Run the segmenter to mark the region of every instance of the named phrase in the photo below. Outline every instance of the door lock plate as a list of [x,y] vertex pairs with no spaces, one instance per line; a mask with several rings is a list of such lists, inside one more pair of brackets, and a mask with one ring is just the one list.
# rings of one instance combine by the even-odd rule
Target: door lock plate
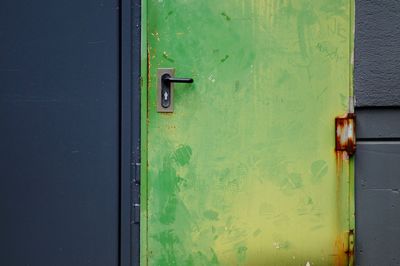
[[158,74],[157,87],[157,111],[166,113],[167,112],[173,112],[173,101],[174,83],[193,83],[193,78],[182,78],[174,77],[175,69],[171,68],[162,68],[158,69],[157,76]]
[[159,68],[157,72],[157,112],[164,113],[169,113],[173,112],[173,101],[174,97],[173,93],[174,89],[174,83],[170,83],[168,87],[163,81],[162,77],[166,75],[168,75],[172,78],[175,74],[175,69],[173,68]]

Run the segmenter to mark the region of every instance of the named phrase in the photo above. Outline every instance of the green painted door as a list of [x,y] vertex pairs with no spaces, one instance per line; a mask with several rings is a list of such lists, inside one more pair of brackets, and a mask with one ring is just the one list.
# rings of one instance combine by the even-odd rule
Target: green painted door
[[[348,0],[149,0],[143,2],[143,63],[142,126],[143,183],[142,188],[142,265],[347,265],[352,263],[349,233],[353,229],[351,161],[345,152],[335,152],[335,117],[349,113],[352,85],[352,1]],[[174,113],[157,113],[157,72],[158,68],[175,68],[175,76],[194,78],[194,84],[176,84],[174,91]]]

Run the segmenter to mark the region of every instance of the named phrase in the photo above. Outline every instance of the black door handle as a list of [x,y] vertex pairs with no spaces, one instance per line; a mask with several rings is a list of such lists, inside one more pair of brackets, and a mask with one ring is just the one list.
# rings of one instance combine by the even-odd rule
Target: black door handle
[[167,73],[161,76],[161,95],[158,97],[161,97],[161,106],[166,109],[170,107],[172,102],[171,82],[172,83],[192,83],[195,81],[191,78],[181,78],[171,77],[171,75]]
[[172,77],[168,74],[164,74],[162,77],[162,81],[164,82],[171,83],[192,83],[195,81],[191,78],[180,78]]

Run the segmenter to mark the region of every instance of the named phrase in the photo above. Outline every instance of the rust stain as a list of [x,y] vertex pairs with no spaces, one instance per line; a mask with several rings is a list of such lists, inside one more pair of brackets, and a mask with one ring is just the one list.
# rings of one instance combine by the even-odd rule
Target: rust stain
[[336,141],[335,150],[338,151],[343,151],[347,152],[348,157],[349,156],[353,155],[356,149],[355,134],[355,116],[353,113],[349,113],[344,117],[336,117],[335,122],[335,129]]
[[337,238],[335,242],[336,250],[337,250],[337,254],[335,254],[335,264],[333,265],[340,266],[348,265],[348,258],[346,252],[347,249],[346,240],[345,234],[340,234]]
[[352,228],[349,232],[348,241],[348,248],[346,252],[348,259],[348,265],[354,265],[354,235],[354,231]]
[[147,51],[147,83],[148,81],[147,86],[148,86],[147,88],[148,90],[151,86],[151,70],[150,72],[151,68],[151,60],[150,49],[148,46]]
[[340,188],[342,187],[341,182],[343,170],[343,161],[346,159],[347,155],[345,151],[336,151],[336,182],[337,180],[336,187],[336,199],[337,205],[336,203],[337,209],[337,218],[340,219],[341,207],[341,202],[342,200]]
[[[147,47],[147,83],[147,92],[149,96],[149,90],[151,86],[151,71],[150,73],[151,67],[151,63],[150,58],[151,60],[150,53],[150,49],[151,48]],[[150,103],[150,97],[147,97],[146,101],[147,99],[146,121],[147,129],[149,126],[150,122],[149,117],[150,117],[149,113],[150,107],[149,109]]]
[[335,245],[337,250],[337,254],[335,254],[335,265],[337,266],[352,265],[354,255],[353,242],[352,244],[354,234],[354,230],[350,230],[350,231],[339,235],[335,241]]
[[[337,226],[340,233],[341,215],[341,211],[342,203],[343,199],[341,195],[342,180],[343,166],[343,161],[346,159],[347,155],[346,151],[339,151],[335,150],[336,160],[336,212]],[[334,254],[335,258],[334,261],[334,265],[338,266],[342,266],[347,265],[348,258],[346,252],[346,242],[347,242],[344,232],[337,235],[335,242],[335,247],[336,253]]]
[[[337,187],[336,185],[337,215],[338,220],[337,222],[338,228],[340,231],[341,218],[340,214],[342,213],[341,209],[345,200],[340,189],[343,187],[341,183],[343,182],[344,161],[348,160],[355,152],[356,148],[355,129],[355,116],[353,113],[349,113],[344,116],[336,117],[335,122],[335,133],[336,139],[335,144],[336,166]],[[353,265],[354,257],[354,231],[350,230],[339,234],[336,239],[335,244],[335,261],[334,265],[340,266],[349,265]]]

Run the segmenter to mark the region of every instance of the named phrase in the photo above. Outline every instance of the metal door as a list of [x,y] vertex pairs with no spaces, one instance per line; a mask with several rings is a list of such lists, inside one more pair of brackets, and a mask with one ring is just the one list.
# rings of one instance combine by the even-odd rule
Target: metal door
[[[335,152],[335,117],[344,115],[352,109],[352,31],[353,1],[324,0],[320,1],[260,0],[242,1],[149,0],[143,11],[144,38],[143,61],[144,91],[142,95],[143,158],[148,162],[143,164],[144,184],[142,188],[142,265],[351,265],[353,220],[351,162],[346,152]],[[194,78],[194,84],[174,84],[173,111],[160,112],[160,72],[173,67],[175,77]]]
[[134,74],[139,75],[137,65],[133,66],[131,55],[138,57],[133,51],[131,35],[137,35],[132,24],[137,22],[133,15],[141,12],[139,8],[132,11],[134,1],[114,0],[18,1],[6,0],[0,2],[0,177],[0,265],[9,266],[84,266],[126,266],[139,259],[136,253],[137,245],[130,245],[135,236],[131,230],[131,193],[136,187],[132,185],[131,160],[138,157],[137,143],[138,133],[131,125],[139,119],[139,111],[132,107],[139,94]]

